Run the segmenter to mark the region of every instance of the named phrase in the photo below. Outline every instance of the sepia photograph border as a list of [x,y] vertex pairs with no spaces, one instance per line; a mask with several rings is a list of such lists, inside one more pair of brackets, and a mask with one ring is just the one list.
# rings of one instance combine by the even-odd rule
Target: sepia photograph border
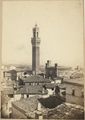
[[[59,1],[59,0],[0,0],[0,68],[2,64],[2,23],[3,23],[2,16],[3,14],[2,14],[2,4],[4,1]],[[84,23],[85,22],[85,0],[82,0],[83,1],[83,47],[84,47],[84,49],[83,49],[84,51],[83,51],[83,55],[84,57],[83,57],[84,58],[84,75],[85,75],[85,23]],[[1,87],[0,87],[0,114],[1,114]],[[85,101],[85,78],[84,78],[84,101]],[[85,103],[84,103],[84,113],[85,113]],[[84,118],[85,118],[85,114],[84,114]],[[0,75],[1,75],[1,72],[0,72]],[[1,81],[0,81],[0,84],[1,84]],[[66,2],[67,0],[65,0]],[[3,118],[1,118],[3,120]],[[0,77],[0,78],[2,78]],[[62,1],[62,0],[61,0]],[[64,0],[63,1],[64,1]],[[0,86],[1,86],[1,85]],[[10,119],[9,119],[10,120]],[[60,120],[61,120],[61,119]]]

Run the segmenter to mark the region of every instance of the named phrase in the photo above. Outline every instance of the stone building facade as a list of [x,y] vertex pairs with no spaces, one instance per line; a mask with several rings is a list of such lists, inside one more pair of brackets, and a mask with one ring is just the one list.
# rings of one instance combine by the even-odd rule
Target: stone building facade
[[45,68],[45,74],[46,78],[50,78],[53,79],[57,77],[57,64],[56,64],[53,66],[51,66],[51,61],[47,60],[47,62]]
[[63,83],[64,88],[65,86],[66,92],[66,102],[74,104],[81,105],[83,106],[84,104],[84,83],[82,82],[85,82],[81,79],[76,78],[78,79],[74,79],[64,80]]
[[8,71],[4,71],[3,73],[3,77],[6,79],[16,80],[17,78],[17,71],[15,70],[10,70]]

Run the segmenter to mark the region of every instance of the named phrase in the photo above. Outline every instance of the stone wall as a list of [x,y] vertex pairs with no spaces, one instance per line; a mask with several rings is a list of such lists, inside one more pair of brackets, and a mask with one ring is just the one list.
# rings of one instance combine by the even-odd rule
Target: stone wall
[[67,94],[66,97],[66,102],[67,102],[75,104],[82,105],[83,107],[84,103],[84,98],[80,97],[74,96]]
[[72,89],[76,90],[75,91],[75,96],[80,96],[81,98],[82,92],[83,88],[84,90],[83,86],[79,86],[71,84],[68,84],[64,83],[64,84],[66,88],[66,93],[68,94],[72,94]]
[[[81,105],[84,105],[84,97],[82,95],[82,91],[85,89],[83,88],[85,87],[71,84],[68,84],[64,83],[66,88],[66,102],[73,103]],[[74,90],[74,95],[72,95],[72,90]]]

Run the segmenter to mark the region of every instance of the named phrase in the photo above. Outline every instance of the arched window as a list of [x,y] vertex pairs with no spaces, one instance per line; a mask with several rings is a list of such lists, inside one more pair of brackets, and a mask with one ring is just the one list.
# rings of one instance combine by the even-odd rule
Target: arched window
[[38,31],[37,33],[37,38],[38,36]]
[[35,36],[35,30],[34,32],[34,38]]

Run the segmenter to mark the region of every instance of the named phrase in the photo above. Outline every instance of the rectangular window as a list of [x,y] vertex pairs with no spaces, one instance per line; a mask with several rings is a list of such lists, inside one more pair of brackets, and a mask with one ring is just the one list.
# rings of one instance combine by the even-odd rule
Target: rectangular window
[[39,85],[39,83],[36,84]]
[[28,84],[31,85],[31,83]]
[[76,90],[72,89],[72,95],[75,96],[75,91]]
[[35,84],[36,83],[32,83],[33,87]]
[[84,98],[84,91],[81,92],[81,97]]

